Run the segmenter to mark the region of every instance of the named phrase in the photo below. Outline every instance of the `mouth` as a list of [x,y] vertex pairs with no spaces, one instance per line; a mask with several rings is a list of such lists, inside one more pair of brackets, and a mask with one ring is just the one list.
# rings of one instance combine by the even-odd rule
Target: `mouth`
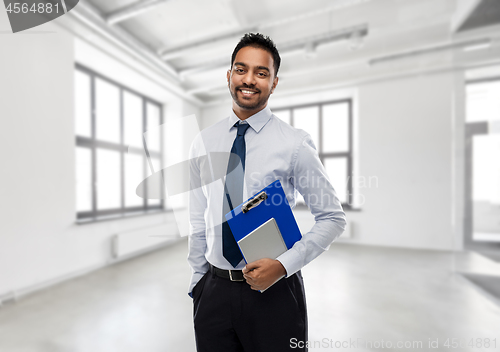
[[243,96],[244,97],[252,97],[259,92],[257,91],[256,91],[248,89],[239,89],[239,91]]

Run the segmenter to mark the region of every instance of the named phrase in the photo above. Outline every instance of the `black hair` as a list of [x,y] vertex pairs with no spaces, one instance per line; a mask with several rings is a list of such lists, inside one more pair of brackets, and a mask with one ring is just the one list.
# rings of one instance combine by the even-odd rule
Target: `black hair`
[[274,64],[275,73],[275,77],[277,76],[281,61],[280,56],[275,44],[269,37],[259,33],[246,33],[241,39],[235,48],[232,54],[231,63],[232,68],[236,56],[239,51],[243,48],[248,46],[262,49],[268,51],[272,55]]

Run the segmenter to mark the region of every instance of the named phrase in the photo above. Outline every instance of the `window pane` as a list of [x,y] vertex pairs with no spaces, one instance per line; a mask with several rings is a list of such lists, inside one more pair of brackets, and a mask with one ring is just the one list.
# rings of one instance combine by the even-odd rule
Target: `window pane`
[[76,150],[76,197],[76,208],[78,212],[85,211],[92,211],[92,158],[91,149],[77,147]]
[[[150,161],[153,167],[155,173],[161,170],[161,163],[159,158],[152,158],[154,157],[150,158]],[[152,169],[151,171],[149,166],[148,165],[149,172],[148,170],[148,175],[152,174]]]
[[305,201],[302,195],[301,194],[297,192],[296,195],[297,195],[296,200],[296,205],[306,205]]
[[121,194],[120,190],[121,186],[120,173],[120,153],[114,151],[99,149],[97,151],[97,206],[98,210],[113,208],[121,208]]
[[87,137],[91,138],[91,79],[89,75],[77,70],[75,72],[75,88],[74,92],[75,96],[74,114],[75,118],[75,131],[76,135]]
[[486,134],[484,135],[475,135],[473,138],[473,187],[472,197],[474,201],[481,201],[491,203],[492,206],[500,206],[500,160],[498,157],[500,154],[500,135],[496,134]]
[[349,133],[348,129],[349,113],[349,105],[346,103],[339,103],[335,104],[324,105],[322,108],[322,140],[323,146],[322,153],[335,152],[341,152],[348,151],[349,147]]
[[327,173],[341,203],[347,203],[347,158],[343,157],[341,158],[331,158],[325,159],[324,164]]
[[137,187],[144,180],[143,159],[141,154],[125,154],[125,168],[124,166],[125,173],[124,177],[125,181],[125,207],[138,206],[142,206],[144,201],[141,197],[137,196],[136,191]]
[[148,150],[153,151],[160,151],[160,109],[157,105],[147,102],[147,119],[148,117],[147,126],[147,142]]
[[467,85],[467,104],[466,120],[467,122],[488,121],[500,119],[500,81],[489,82]]
[[317,105],[312,107],[294,109],[293,114],[293,121],[294,127],[305,130],[306,132],[310,134],[313,141],[317,149],[319,150],[319,109]]
[[130,146],[141,148],[143,147],[142,139],[143,127],[143,108],[142,99],[139,97],[124,90],[124,96],[123,94],[124,102],[124,144]]
[[274,113],[279,118],[285,122],[289,124],[291,124],[291,111],[289,110],[282,110]]
[[148,199],[148,206],[156,206],[161,204],[161,200],[159,199]]
[[473,238],[476,242],[482,240],[500,242],[500,157],[500,134],[487,134],[483,135],[474,135],[472,142],[472,148],[473,152],[472,159],[472,178],[473,182],[472,187],[473,215]]
[[96,78],[95,82],[96,98],[96,139],[111,142],[120,143],[120,104],[119,91],[118,87],[100,79]]
[[[155,205],[159,205],[160,203],[160,199],[150,199],[149,196],[156,198],[157,198],[162,195],[161,194],[161,187],[161,183],[155,184],[148,183],[148,187],[149,185],[148,192],[148,205],[150,206]],[[157,172],[161,170],[161,166],[160,159],[158,158],[150,158],[151,162],[156,173]],[[157,179],[160,183],[162,179],[163,178],[159,177],[155,179]],[[149,175],[152,172],[148,172]]]

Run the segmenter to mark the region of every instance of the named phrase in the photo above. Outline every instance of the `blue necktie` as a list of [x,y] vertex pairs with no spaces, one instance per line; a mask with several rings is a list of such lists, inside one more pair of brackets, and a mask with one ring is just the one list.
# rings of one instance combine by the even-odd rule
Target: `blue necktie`
[[[239,123],[234,124],[238,129],[237,135],[233,143],[227,169],[224,193],[230,209],[223,209],[223,217],[228,211],[233,210],[233,205],[237,206],[243,202],[243,191],[244,175],[246,151],[246,147],[244,135],[249,127],[249,123],[243,124]],[[222,227],[223,255],[233,267],[236,267],[243,258],[228,224],[225,218]],[[241,166],[238,165],[241,160]]]

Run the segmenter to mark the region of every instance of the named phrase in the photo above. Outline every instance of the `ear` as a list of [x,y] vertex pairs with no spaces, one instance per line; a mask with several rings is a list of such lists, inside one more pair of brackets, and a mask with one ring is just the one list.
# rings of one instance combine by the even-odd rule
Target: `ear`
[[231,70],[230,68],[227,72],[227,82],[229,86],[230,80]]
[[271,90],[271,94],[273,93],[275,89],[278,84],[279,78],[277,77],[275,77],[273,81],[273,84]]

